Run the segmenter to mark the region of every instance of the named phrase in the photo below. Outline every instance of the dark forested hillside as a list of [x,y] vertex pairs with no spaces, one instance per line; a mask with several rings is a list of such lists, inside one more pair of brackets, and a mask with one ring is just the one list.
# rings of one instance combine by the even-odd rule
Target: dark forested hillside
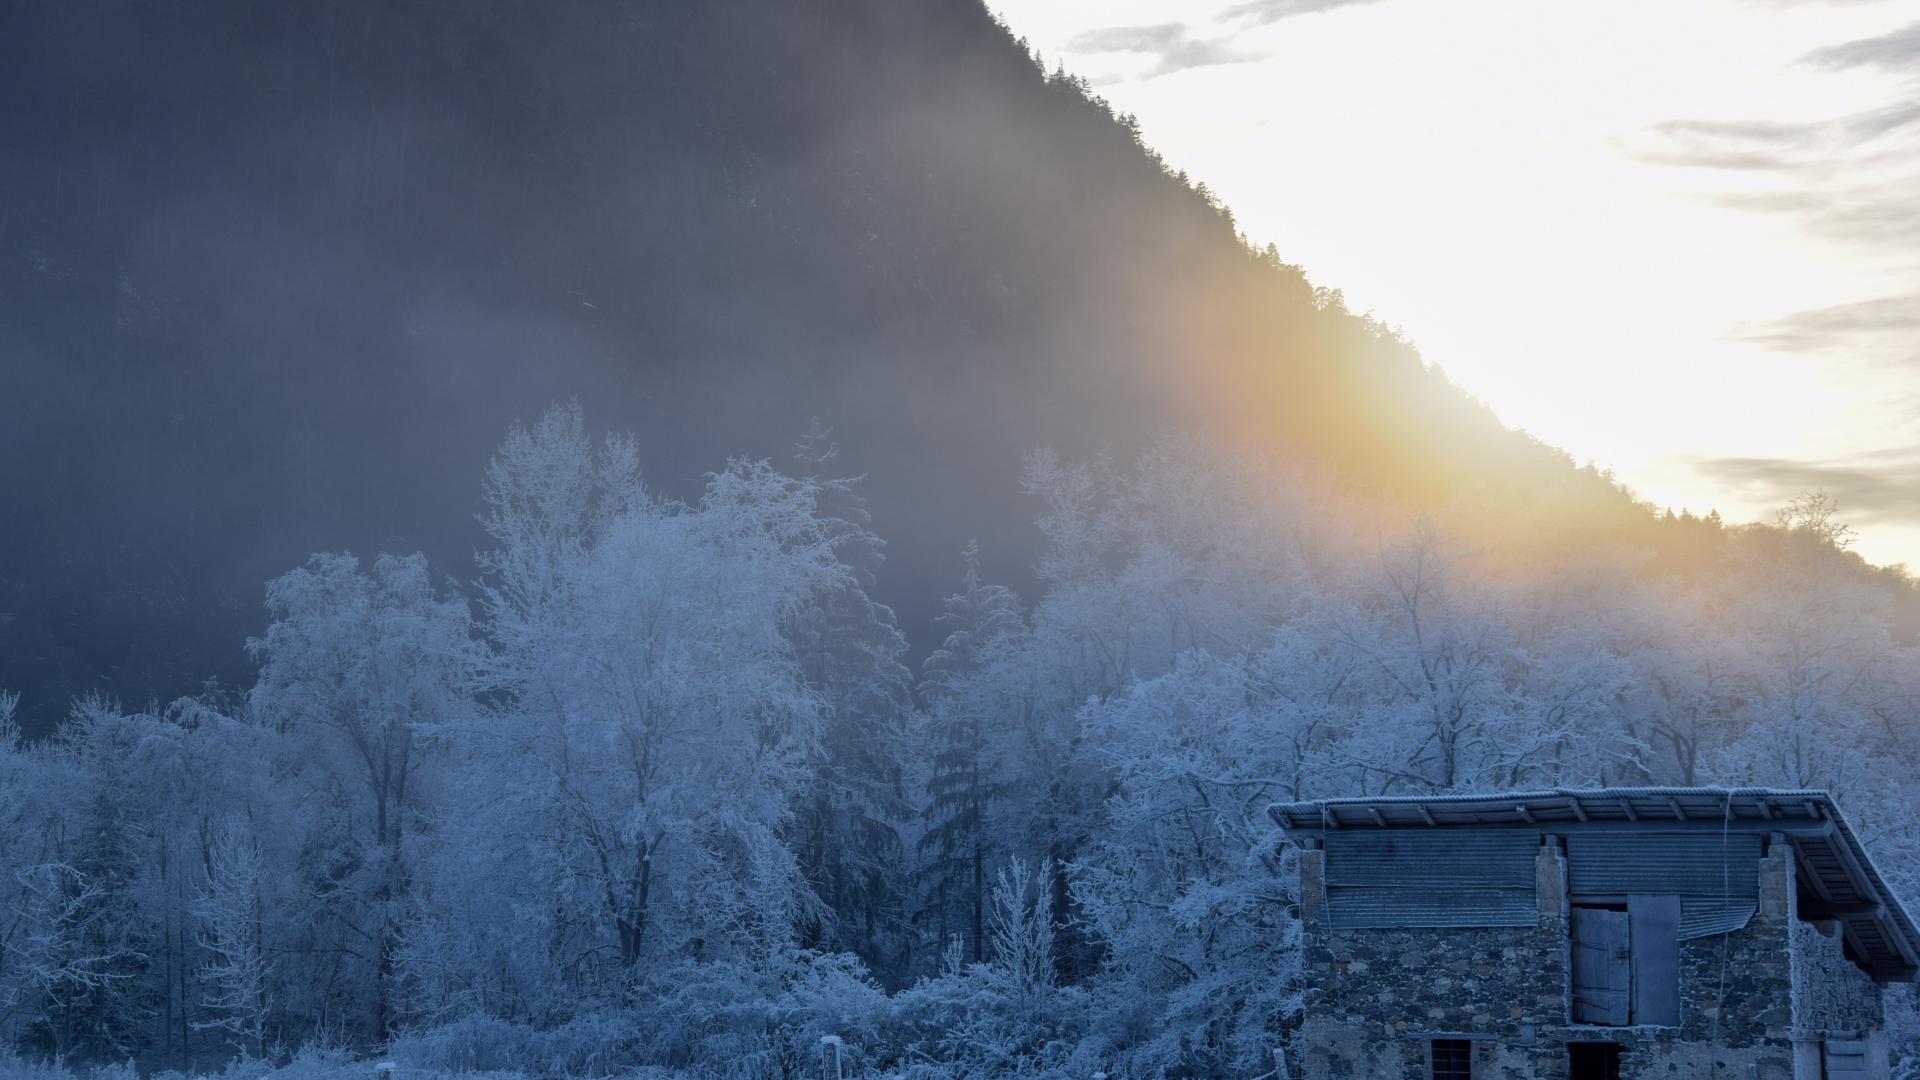
[[241,641],[264,624],[259,583],[317,549],[425,551],[443,572],[470,574],[478,468],[510,421],[579,397],[596,423],[636,431],[649,484],[687,494],[730,453],[784,457],[811,416],[834,428],[843,470],[866,473],[875,529],[892,543],[881,586],[919,650],[969,537],[979,536],[992,578],[1020,581],[1040,544],[1014,482],[1026,447],[1128,450],[1167,429],[1227,437],[1328,470],[1398,506],[1494,508],[1507,544],[1653,529],[1653,519],[1605,480],[1497,424],[1391,335],[1237,238],[1230,217],[1173,175],[1075,79],[1048,75],[975,0],[791,0],[284,4],[79,1],[0,5],[0,384],[0,684],[24,691],[29,730],[43,728],[78,692],[97,687],[131,700],[195,690],[209,673],[246,680]]

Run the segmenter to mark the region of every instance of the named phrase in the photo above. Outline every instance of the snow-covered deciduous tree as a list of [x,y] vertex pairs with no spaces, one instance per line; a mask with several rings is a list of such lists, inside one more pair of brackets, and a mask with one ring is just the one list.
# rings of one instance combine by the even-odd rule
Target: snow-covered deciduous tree
[[1327,617],[1332,638],[1358,658],[1362,692],[1339,758],[1356,773],[1362,790],[1412,792],[1548,784],[1579,773],[1576,760],[1589,766],[1612,750],[1596,750],[1588,740],[1609,738],[1600,726],[1625,680],[1625,670],[1577,628],[1553,631],[1530,647],[1519,635],[1524,614],[1500,586],[1475,587],[1460,579],[1461,552],[1429,522],[1422,521],[1407,539],[1383,547],[1377,575],[1349,588],[1348,599]]
[[[1173,671],[1083,714],[1087,742],[1103,757],[1115,782],[1100,826],[1075,867],[1075,897],[1106,947],[1102,978],[1113,987],[1113,1021],[1138,1028],[1128,1040],[1127,1060],[1146,1073],[1196,1064],[1237,1072],[1263,1063],[1275,1034],[1298,1014],[1301,990],[1296,949],[1298,935],[1276,830],[1264,812],[1274,800],[1295,797],[1302,756],[1311,754],[1321,716],[1311,675],[1290,686],[1268,654],[1235,663],[1193,653]],[[1136,1011],[1139,1002],[1157,1003],[1148,1014]]]
[[1050,866],[1031,867],[1016,855],[997,872],[987,916],[987,936],[994,969],[1000,972],[1019,998],[1029,1001],[1043,1000],[1057,983],[1052,906],[1048,891],[1054,875]]
[[78,703],[59,735],[59,750],[85,784],[77,794],[79,807],[56,847],[59,860],[36,868],[43,932],[36,944],[36,978],[46,999],[45,1041],[62,1053],[123,1057],[138,1047],[141,1027],[152,1011],[140,991],[142,978],[150,964],[149,913],[141,911],[137,894],[145,829],[138,800],[137,725],[104,697],[91,696]]
[[0,691],[0,743],[4,743],[10,747],[18,741],[20,733],[16,719],[16,715],[21,696],[18,691]]
[[[474,942],[470,956],[410,948],[406,967],[434,991],[420,1007],[438,1011],[460,995],[533,1002],[538,1017],[581,995],[623,1002],[651,973],[677,962],[753,963],[791,946],[795,928],[826,915],[784,837],[819,760],[823,701],[806,679],[786,633],[813,599],[844,585],[852,575],[819,508],[817,483],[785,477],[761,462],[736,462],[710,477],[701,501],[688,506],[646,493],[621,462],[620,443],[596,451],[580,431],[577,414],[565,410],[510,438],[491,475],[489,527],[501,547],[489,555],[487,684],[498,702],[447,735],[464,765],[449,781],[453,807],[433,855],[437,885],[409,936],[418,943]],[[476,862],[475,845],[496,854]]]
[[312,834],[309,902],[316,918],[336,928],[333,946],[369,965],[366,1024],[376,1037],[390,1030],[393,965],[403,901],[413,882],[404,844],[419,820],[427,735],[464,712],[472,653],[468,610],[463,600],[442,598],[432,587],[424,557],[382,555],[366,570],[349,554],[316,554],[305,565],[268,583],[267,602],[275,621],[248,647],[263,666],[250,706],[302,747],[315,801],[329,815]]

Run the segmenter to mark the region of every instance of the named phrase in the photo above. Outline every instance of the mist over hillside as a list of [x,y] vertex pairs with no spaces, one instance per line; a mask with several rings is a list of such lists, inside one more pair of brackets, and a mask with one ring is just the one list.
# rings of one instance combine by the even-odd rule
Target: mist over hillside
[[[405,1077],[898,1077],[902,1080],[1303,1075],[1314,880],[1267,808],[1334,796],[1694,785],[1833,789],[1887,898],[1920,884],[1920,593],[1906,573],[1853,555],[1843,507],[1809,494],[1766,525],[1656,512],[1602,473],[1501,424],[1390,328],[1237,233],[1231,213],[1163,161],[1079,79],[1046,68],[975,0],[90,2],[0,4],[0,724],[0,1075],[335,1080],[392,1060]],[[1873,991],[1871,1018],[1903,1070],[1920,1060],[1920,1011],[1910,990]],[[1865,984],[1871,957],[1854,931],[1821,954]],[[1871,918],[1912,931],[1876,897]]]
[[440,572],[469,577],[479,493],[472,479],[508,423],[577,397],[607,429],[636,431],[649,484],[684,496],[731,454],[786,459],[813,416],[833,430],[842,470],[864,474],[876,529],[891,540],[879,587],[922,652],[965,543],[978,537],[990,576],[1029,585],[1040,542],[1016,485],[1021,453],[1037,445],[1129,456],[1163,433],[1198,433],[1335,476],[1403,516],[1439,512],[1498,525],[1500,543],[1554,548],[1622,536],[1657,548],[1648,516],[1605,480],[1499,425],[1376,323],[1354,316],[1280,257],[1246,250],[1226,213],[1175,176],[1073,78],[1047,72],[974,0],[677,3],[264,5],[10,4],[0,17],[0,269],[0,361],[14,406],[1,426],[0,682],[24,690],[29,729],[42,730],[86,689],[136,701],[248,680],[241,642],[263,624],[259,583],[314,550],[425,551]]

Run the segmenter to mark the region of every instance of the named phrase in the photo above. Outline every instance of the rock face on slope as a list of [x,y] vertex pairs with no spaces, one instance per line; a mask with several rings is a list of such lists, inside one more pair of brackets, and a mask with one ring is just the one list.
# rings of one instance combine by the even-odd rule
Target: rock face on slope
[[[1224,435],[1340,471],[1371,492],[1444,501],[1467,489],[1577,490],[1597,507],[1624,505],[1610,486],[1500,427],[1376,326],[1318,298],[1300,272],[1242,246],[1228,217],[1173,176],[1074,79],[1047,76],[975,0],[596,0],[291,4],[33,0],[0,6],[0,377],[0,685],[25,690],[33,723],[45,725],[76,692],[102,688],[132,703],[246,677],[241,640],[259,625],[260,582],[317,549],[425,550],[444,573],[470,576],[481,467],[510,422],[577,396],[599,426],[637,430],[654,485],[681,492],[730,453],[783,457],[814,415],[834,429],[846,470],[867,473],[876,529],[893,541],[883,587],[912,633],[926,626],[970,536],[980,537],[996,576],[1018,578],[1034,541],[1015,481],[1025,447],[1129,450],[1160,431]],[[1462,480],[1493,460],[1505,471],[1485,484]]]

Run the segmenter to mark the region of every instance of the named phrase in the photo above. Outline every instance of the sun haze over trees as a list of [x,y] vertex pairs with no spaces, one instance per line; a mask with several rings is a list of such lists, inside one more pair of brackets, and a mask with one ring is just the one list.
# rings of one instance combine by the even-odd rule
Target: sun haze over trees
[[[1299,900],[1266,805],[1322,796],[1566,785],[1732,783],[1835,788],[1896,891],[1920,881],[1920,589],[1850,552],[1843,508],[1814,492],[1765,525],[1654,510],[1595,469],[1499,424],[1388,326],[1236,234],[1231,213],[1156,157],[1081,79],[1044,67],[972,0],[160,6],[0,4],[0,113],[13,154],[0,167],[0,277],[19,299],[0,342],[35,402],[0,424],[0,504],[0,1070],[139,1069],[328,1075],[375,1051],[409,1069],[533,1076],[817,1076],[825,1038],[848,1069],[910,1077],[1258,1076],[1301,1010]],[[1920,1027],[1901,998],[1900,1053],[1920,1063]]]
[[924,1076],[1248,1073],[1267,1068],[1302,1007],[1298,912],[1267,804],[1321,796],[1619,784],[1729,783],[1843,790],[1878,863],[1904,891],[1920,876],[1919,652],[1891,624],[1890,580],[1849,555],[1836,507],[1819,495],[1795,503],[1775,525],[1722,528],[1711,565],[1658,573],[1627,549],[1513,565],[1417,517],[1383,527],[1376,505],[1199,442],[1165,442],[1130,460],[1030,453],[1021,483],[1046,541],[1031,598],[985,580],[973,545],[957,551],[942,636],[908,691],[900,634],[868,590],[883,570],[855,480],[836,475],[827,434],[811,431],[791,472],[751,458],[720,462],[691,501],[650,488],[632,437],[594,435],[577,404],[512,429],[484,474],[486,549],[452,577],[416,556],[319,554],[268,583],[255,687],[129,709],[96,697],[79,702],[52,738],[0,743],[0,856],[11,870],[0,906],[0,1033],[12,1053],[182,1069],[302,1051],[310,1067],[376,1046],[411,1068],[614,1075],[655,1067],[695,1075],[807,1075],[826,1035],[858,1066]]
[[484,545],[470,473],[513,419],[575,396],[634,437],[660,491],[691,500],[711,463],[737,453],[784,461],[809,415],[831,428],[889,556],[874,592],[922,656],[935,642],[957,538],[980,537],[986,576],[1030,593],[1041,541],[1009,478],[1029,447],[1137,453],[1165,433],[1196,432],[1325,472],[1329,483],[1442,520],[1451,532],[1533,557],[1622,540],[1670,559],[1694,558],[1691,532],[1665,524],[1599,475],[1500,425],[1393,332],[1270,251],[1244,245],[1226,208],[1160,161],[1079,79],[1041,65],[973,0],[274,5],[208,0],[187,7],[107,1],[0,6],[0,128],[10,152],[0,175],[0,277],[11,303],[0,364],[27,407],[0,424],[0,480],[0,681],[24,692],[20,723],[39,736],[89,689],[133,700],[252,678],[241,642],[258,632],[257,584],[317,550],[416,550],[445,565]]

